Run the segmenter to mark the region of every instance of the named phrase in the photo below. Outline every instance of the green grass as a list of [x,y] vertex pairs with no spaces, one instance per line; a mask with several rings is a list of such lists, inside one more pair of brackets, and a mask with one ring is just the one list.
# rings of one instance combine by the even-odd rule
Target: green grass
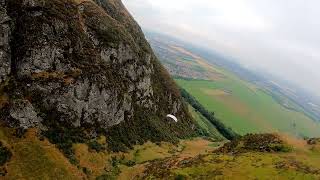
[[[203,144],[199,139],[195,141],[193,140],[183,144],[187,146],[182,151],[168,158],[154,160],[132,167],[131,172],[135,172],[142,169],[140,165],[144,165],[144,171],[136,175],[137,179],[198,179],[259,179],[284,179],[319,179],[320,175],[319,162],[320,164],[319,153],[319,149],[314,151],[314,147],[319,147],[319,144],[307,144],[307,141],[290,136],[285,136],[277,135],[273,136],[269,135],[259,135],[255,134],[245,138],[243,144],[249,150],[236,153],[225,152],[208,150],[208,146],[214,149],[224,144],[215,143],[213,144]],[[281,151],[263,152],[258,148],[251,148],[257,144],[262,145],[257,142],[267,145],[271,145],[276,142],[285,146],[292,146],[292,151]],[[192,151],[193,156],[186,156]],[[122,174],[128,177],[128,173],[125,172]],[[201,151],[204,153],[199,153]]]
[[46,140],[42,141],[39,140],[34,130],[30,130],[26,133],[24,137],[20,138],[13,136],[13,130],[8,128],[0,127],[0,140],[9,149],[12,154],[12,156],[5,165],[7,173],[5,177],[7,179],[72,179],[76,179],[83,178],[83,174],[74,166],[70,164],[70,163],[57,148]]
[[[207,157],[200,165],[177,169],[172,171],[175,174],[179,174],[184,176],[190,179],[197,177],[201,177],[205,179],[248,179],[270,179],[271,176],[275,179],[317,179],[320,177],[317,174],[304,172],[302,167],[306,165],[298,161],[294,163],[292,167],[287,168],[287,165],[291,164],[290,160],[287,160],[289,155],[273,154],[248,153],[240,156],[233,157],[228,155],[218,155],[214,154]],[[281,165],[285,165],[282,168]]]
[[[214,111],[219,119],[240,134],[259,132],[273,132],[277,131],[286,132],[296,135],[312,137],[316,136],[320,136],[320,124],[315,122],[303,114],[303,113],[290,110],[282,106],[269,95],[250,84],[241,80],[234,76],[224,72],[227,78],[218,81],[176,79],[176,81],[181,87],[185,89],[199,101],[206,108],[210,111]],[[221,95],[215,95],[212,91],[219,90],[230,92],[229,94]]]
[[204,135],[211,137],[216,140],[223,140],[225,139],[219,132],[212,123],[203,116],[198,112],[196,112],[196,111],[193,107],[189,106],[189,110],[193,118],[195,119],[197,123],[201,128],[204,132],[205,134]]

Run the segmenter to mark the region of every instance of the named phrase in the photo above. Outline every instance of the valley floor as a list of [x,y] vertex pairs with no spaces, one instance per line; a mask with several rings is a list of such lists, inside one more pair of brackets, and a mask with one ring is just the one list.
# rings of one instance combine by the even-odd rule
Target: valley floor
[[[300,140],[292,138],[284,137],[293,150],[289,152],[270,152],[246,151],[238,153],[232,152],[217,152],[216,150],[227,142],[215,142],[200,138],[196,138],[182,141],[175,145],[168,143],[159,143],[157,144],[149,142],[145,144],[136,146],[131,150],[125,153],[113,153],[102,150],[98,152],[89,148],[86,144],[74,144],[73,148],[77,162],[73,164],[53,145],[46,140],[39,140],[35,130],[28,131],[24,137],[20,138],[14,137],[10,129],[0,128],[0,139],[4,146],[12,152],[12,157],[1,169],[7,172],[3,178],[6,179],[96,179],[100,180],[109,179],[119,179],[123,180],[132,179],[271,179],[313,179],[320,179],[320,146],[307,144],[305,140]],[[103,144],[107,138],[101,137],[98,142]],[[240,142],[237,148],[245,146]]]

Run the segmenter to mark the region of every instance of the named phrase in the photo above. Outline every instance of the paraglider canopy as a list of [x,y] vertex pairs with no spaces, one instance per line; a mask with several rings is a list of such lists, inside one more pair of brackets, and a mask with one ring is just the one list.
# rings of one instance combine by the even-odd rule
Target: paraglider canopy
[[174,115],[168,114],[167,117],[170,118],[176,122],[178,122],[178,120]]

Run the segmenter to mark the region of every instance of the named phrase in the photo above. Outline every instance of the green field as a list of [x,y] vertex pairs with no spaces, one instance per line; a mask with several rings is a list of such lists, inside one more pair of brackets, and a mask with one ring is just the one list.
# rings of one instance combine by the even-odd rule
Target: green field
[[198,112],[191,106],[189,106],[189,111],[194,119],[195,119],[198,125],[199,125],[203,132],[201,133],[203,136],[207,136],[212,138],[217,141],[222,141],[226,139],[223,137],[212,123]]
[[[320,124],[310,118],[313,117],[300,106],[281,93],[275,92],[265,87],[261,87],[253,84],[240,78],[230,71],[210,63],[195,53],[186,49],[182,46],[168,46],[167,43],[163,43],[163,49],[171,49],[166,52],[158,51],[157,55],[163,64],[167,65],[169,71],[179,85],[198,100],[208,111],[214,112],[216,117],[221,120],[224,124],[240,134],[268,132],[285,132],[302,137],[315,137],[320,136]],[[203,120],[201,122],[201,117],[194,113],[191,108],[191,113],[203,129],[208,129]],[[183,71],[183,73],[177,72],[177,69]]]
[[177,84],[185,89],[210,111],[215,112],[216,116],[220,119],[228,126],[240,134],[259,132],[286,132],[294,135],[311,137],[320,136],[320,124],[313,121],[302,113],[287,109],[274,100],[271,95],[269,95],[253,85],[243,81],[234,76],[229,73],[224,72],[226,78],[218,81],[196,80],[176,79]]

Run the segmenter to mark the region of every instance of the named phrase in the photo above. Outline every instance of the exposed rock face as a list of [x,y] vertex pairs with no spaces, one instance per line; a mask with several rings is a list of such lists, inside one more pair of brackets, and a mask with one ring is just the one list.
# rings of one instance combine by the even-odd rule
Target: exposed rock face
[[[143,35],[142,31],[126,10],[120,0],[101,0],[97,1],[85,0],[9,0],[5,3],[1,3],[1,21],[0,82],[7,78],[10,73],[13,77],[8,93],[17,100],[13,101],[1,111],[9,112],[4,119],[10,124],[25,128],[33,127],[40,123],[49,129],[52,122],[72,128],[89,127],[98,127],[107,133],[113,131],[122,131],[122,127],[139,128],[133,131],[138,134],[147,131],[161,137],[156,133],[166,133],[170,136],[183,137],[193,133],[192,122],[184,105],[183,105],[175,84],[158,62]],[[165,120],[166,114],[175,114],[180,121],[176,124],[170,124]],[[135,126],[127,125],[134,121],[140,121]],[[11,123],[12,119],[19,123]],[[146,130],[141,127],[151,128]],[[163,128],[166,132],[160,132]]]
[[0,83],[6,80],[11,70],[11,63],[10,48],[9,44],[11,32],[10,23],[11,19],[10,18],[7,14],[5,1],[3,0],[1,0],[0,3]]
[[37,114],[34,110],[33,106],[32,105],[29,101],[25,100],[15,100],[17,101],[13,101],[12,106],[10,110],[10,115],[12,118],[10,121],[11,124],[12,122],[12,126],[17,126],[22,128],[25,129],[38,126],[41,122],[42,120],[41,118],[37,116]]

